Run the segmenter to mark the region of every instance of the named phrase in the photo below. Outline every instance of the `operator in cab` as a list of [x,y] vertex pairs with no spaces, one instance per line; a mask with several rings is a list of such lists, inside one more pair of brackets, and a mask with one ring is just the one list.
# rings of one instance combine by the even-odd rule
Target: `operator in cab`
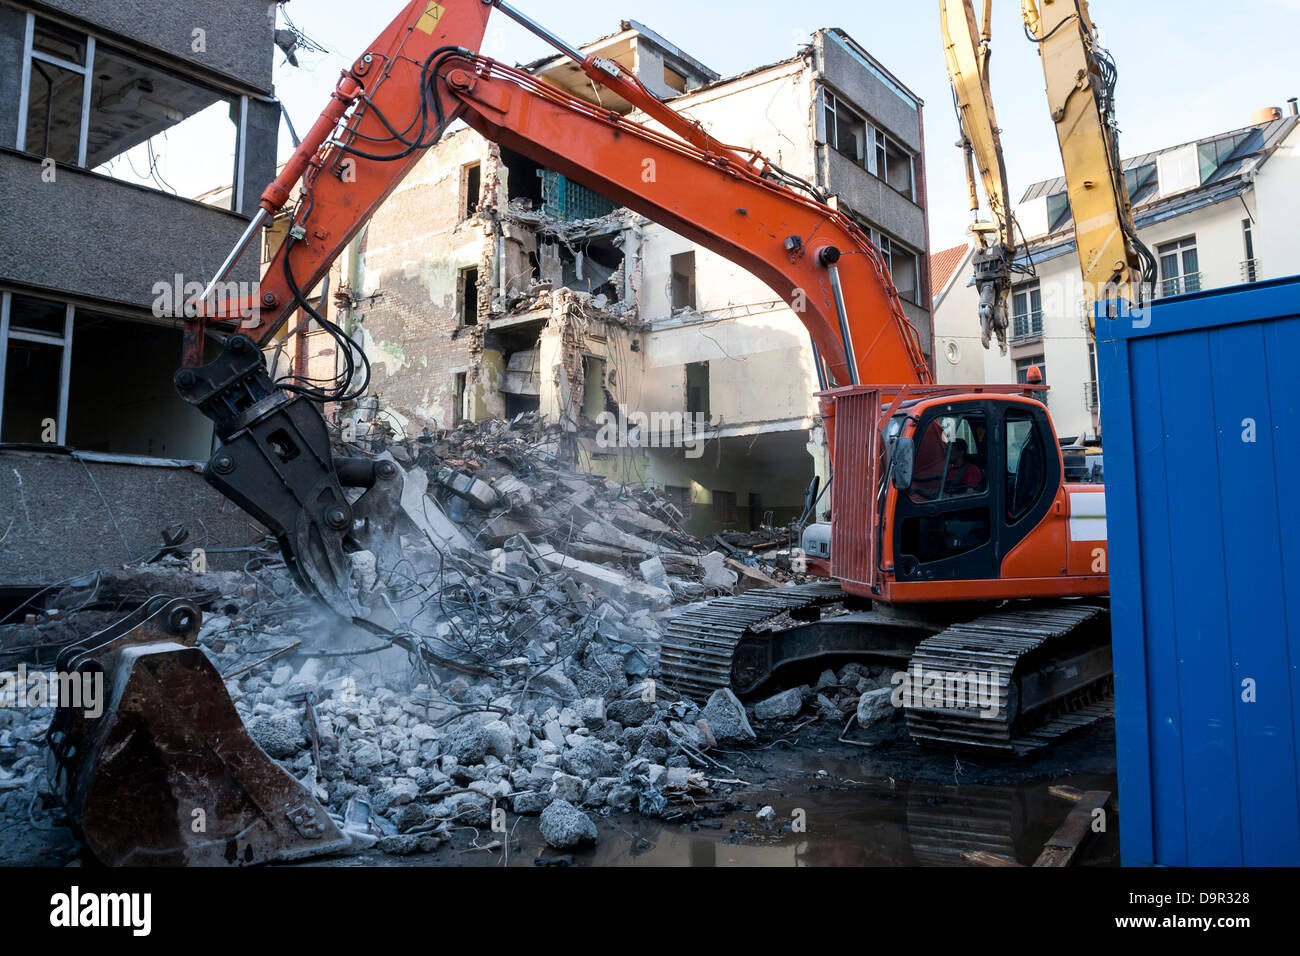
[[970,494],[979,490],[982,484],[982,470],[967,458],[967,445],[965,439],[957,438],[952,444],[950,451],[950,463],[944,486],[948,494]]

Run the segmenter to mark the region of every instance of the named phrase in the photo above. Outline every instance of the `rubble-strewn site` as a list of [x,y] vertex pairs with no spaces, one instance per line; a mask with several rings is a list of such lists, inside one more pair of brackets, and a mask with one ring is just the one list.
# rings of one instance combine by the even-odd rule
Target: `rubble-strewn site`
[[[753,26],[701,5],[689,26],[725,72],[630,17],[578,48],[508,0],[391,0],[392,10],[290,0],[0,0],[0,867],[44,867],[51,927],[151,930],[152,894],[103,892],[132,869],[226,870],[311,893],[310,881],[353,868],[890,865],[1014,869],[1118,866],[1279,866],[1300,863],[1300,694],[1294,692],[1299,553],[1282,528],[1287,480],[1300,468],[1286,383],[1300,342],[1296,98],[1125,159],[1133,116],[1173,115],[1123,80],[1085,1],[1022,2],[1017,29],[1047,96],[1003,100],[1006,144],[1052,130],[1063,174],[1011,192],[1023,172],[1005,153],[994,111],[993,4],[940,0],[929,65],[885,28],[921,31],[911,6],[846,13],[859,32],[801,26],[777,44],[789,11],[746,5]],[[930,921],[1033,900],[990,877],[992,899],[914,891],[904,897]],[[375,922],[348,918],[297,920],[294,900],[265,895],[294,930]],[[550,15],[588,36],[607,12],[553,4]],[[1245,63],[1227,30],[1186,50]],[[1083,924],[1055,895],[1045,914],[1055,935]],[[931,229],[955,228],[967,241],[931,255]],[[1160,923],[1174,927],[1242,926],[1239,916]],[[1233,893],[1200,893],[1199,904],[1245,906]],[[1123,911],[1175,902],[1130,892]]]
[[[626,810],[669,821],[694,818],[702,803],[743,785],[727,753],[756,743],[755,725],[789,728],[820,719],[837,731],[854,712],[863,727],[894,719],[885,670],[852,663],[745,708],[730,690],[718,690],[701,706],[658,681],[662,623],[691,602],[799,581],[784,529],[697,539],[678,528],[678,510],[658,496],[573,470],[555,455],[565,431],[528,413],[400,443],[374,434],[366,443],[407,471],[407,486],[429,485],[403,502],[413,522],[399,558],[389,566],[366,551],[351,554],[352,585],[361,604],[391,609],[405,648],[343,621],[301,593],[274,550],[253,551],[241,571],[195,571],[189,551],[165,545],[149,563],[105,569],[61,587],[39,612],[14,615],[0,627],[0,667],[47,668],[57,652],[158,594],[190,598],[205,614],[198,641],[221,675],[254,740],[327,806],[358,845],[397,854],[432,851],[457,825],[491,831],[494,809],[539,818],[540,835],[553,849],[570,849],[596,840],[595,819]],[[50,826],[61,814],[45,776],[44,737],[50,710],[16,708],[27,687],[14,685],[0,708],[1,828]]]

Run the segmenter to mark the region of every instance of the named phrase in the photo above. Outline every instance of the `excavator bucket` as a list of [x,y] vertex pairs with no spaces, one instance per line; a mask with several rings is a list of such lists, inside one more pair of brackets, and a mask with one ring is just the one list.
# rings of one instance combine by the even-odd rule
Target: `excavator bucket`
[[202,613],[191,602],[157,597],[83,645],[66,649],[58,658],[58,672],[103,682],[96,707],[87,707],[88,700],[62,701],[48,733],[50,777],[88,847],[102,863],[112,866],[198,865],[237,866],[312,856],[344,849],[350,842],[308,791],[266,755],[248,735],[216,669],[196,643]]

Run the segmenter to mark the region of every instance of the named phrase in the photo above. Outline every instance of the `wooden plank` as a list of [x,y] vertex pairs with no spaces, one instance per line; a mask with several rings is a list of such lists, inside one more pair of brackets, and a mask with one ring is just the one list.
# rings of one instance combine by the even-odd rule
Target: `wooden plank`
[[1104,807],[1111,797],[1110,791],[1088,791],[1082,795],[1059,828],[1047,842],[1033,867],[1065,867],[1070,865],[1078,851],[1092,833],[1093,811]]
[[980,850],[982,851],[966,851],[961,854],[962,859],[977,865],[993,867],[1023,867],[1020,863],[1007,857]]

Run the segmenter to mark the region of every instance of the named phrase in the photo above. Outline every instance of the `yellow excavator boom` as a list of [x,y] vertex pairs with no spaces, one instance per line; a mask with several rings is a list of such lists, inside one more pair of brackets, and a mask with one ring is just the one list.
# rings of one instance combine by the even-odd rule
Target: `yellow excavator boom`
[[[1021,9],[1027,37],[1036,44],[1042,63],[1048,102],[1058,136],[1089,317],[1096,300],[1138,304],[1155,279],[1155,259],[1137,237],[1119,153],[1114,94],[1117,74],[1113,60],[1101,46],[1084,0],[1022,0]],[[974,0],[940,0],[940,23],[946,62],[961,134],[976,249],[973,258],[983,345],[996,337],[1005,354],[1011,275],[1032,270],[1032,265],[1016,261],[1024,243],[1014,216],[989,79],[992,0],[981,0],[981,17],[977,19]],[[988,207],[988,219],[981,219],[976,170]]]

